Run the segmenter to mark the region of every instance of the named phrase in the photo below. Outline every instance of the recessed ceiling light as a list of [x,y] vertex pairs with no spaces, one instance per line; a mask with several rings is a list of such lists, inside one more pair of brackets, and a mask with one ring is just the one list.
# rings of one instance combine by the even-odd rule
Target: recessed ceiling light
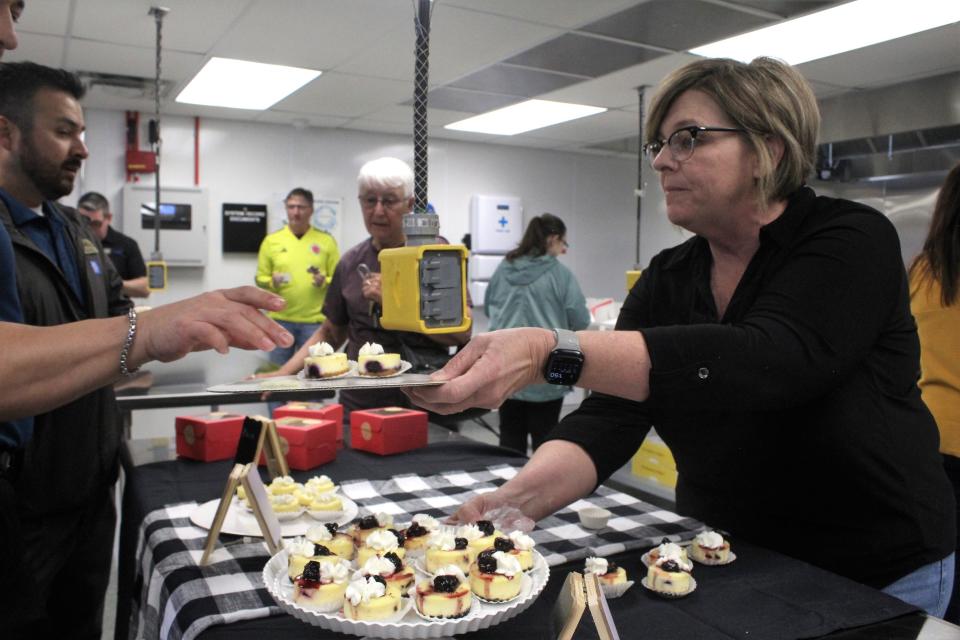
[[321,71],[287,66],[259,63],[233,59],[214,57],[209,60],[200,71],[178,95],[175,101],[183,103],[253,110],[265,110],[320,75]]
[[600,113],[605,112],[607,108],[542,100],[530,100],[492,111],[446,125],[446,129],[501,135],[513,135]]
[[775,57],[794,65],[838,54],[960,21],[960,3],[955,0],[856,0],[818,12],[776,24],[690,50],[694,54],[710,58],[725,57],[747,62],[759,56]]

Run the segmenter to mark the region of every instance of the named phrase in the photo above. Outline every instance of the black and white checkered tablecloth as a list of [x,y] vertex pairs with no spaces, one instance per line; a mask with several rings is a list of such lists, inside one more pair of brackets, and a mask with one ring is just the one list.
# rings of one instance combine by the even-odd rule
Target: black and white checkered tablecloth
[[[197,505],[189,503],[170,506],[149,513],[141,526],[138,544],[138,562],[135,589],[138,594],[131,619],[130,638],[193,639],[207,627],[282,613],[262,583],[261,572],[269,556],[264,542],[241,542],[217,546],[207,567],[198,566],[208,531],[191,524],[188,516]],[[703,525],[699,522],[656,507],[633,497],[601,486],[595,493],[540,521],[532,534],[538,550],[551,566],[591,556],[610,556],[624,551],[653,546],[666,536],[673,540],[690,539]],[[454,512],[457,507],[474,495],[494,490],[518,473],[519,467],[503,465],[472,472],[448,472],[423,478],[415,474],[398,475],[383,481],[358,480],[341,482],[341,492],[359,504],[362,514],[381,512],[392,513],[398,523],[406,523],[410,514],[427,513],[441,519]],[[605,530],[593,531],[580,527],[577,512],[589,506],[603,507],[614,513]]]

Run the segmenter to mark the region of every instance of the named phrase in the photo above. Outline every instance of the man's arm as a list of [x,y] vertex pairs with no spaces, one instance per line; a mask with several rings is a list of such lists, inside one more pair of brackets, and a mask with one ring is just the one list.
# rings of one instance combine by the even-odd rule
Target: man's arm
[[[41,327],[12,323],[0,323],[0,343],[5,346],[0,362],[0,420],[8,420],[46,412],[120,379],[119,357],[129,329],[127,316],[83,321],[48,327]],[[258,310],[280,310],[284,305],[283,298],[249,287],[210,292],[175,303],[160,306],[140,314],[136,334],[128,360],[128,368],[134,369],[151,360],[167,362],[181,358],[190,352],[212,349],[225,354],[230,347],[270,350],[278,345],[286,346],[292,343],[292,336]]]
[[123,293],[129,297],[148,298],[150,293],[147,276],[123,281]]

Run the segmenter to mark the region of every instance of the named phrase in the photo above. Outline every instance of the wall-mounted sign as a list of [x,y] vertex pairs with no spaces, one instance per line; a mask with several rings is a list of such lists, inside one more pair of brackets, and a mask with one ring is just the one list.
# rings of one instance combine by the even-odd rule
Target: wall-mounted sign
[[261,204],[247,204],[225,203],[222,206],[222,249],[224,253],[234,252],[257,253],[267,230],[267,205]]

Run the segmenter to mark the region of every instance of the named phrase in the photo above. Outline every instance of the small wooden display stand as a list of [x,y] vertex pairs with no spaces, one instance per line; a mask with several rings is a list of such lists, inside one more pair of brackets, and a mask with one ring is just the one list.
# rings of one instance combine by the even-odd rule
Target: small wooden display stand
[[265,459],[271,479],[290,474],[281,446],[274,422],[262,416],[245,417],[235,459],[235,463],[230,473],[207,537],[200,565],[205,567],[213,550],[238,484],[243,486],[247,500],[253,512],[271,555],[281,550],[281,528],[257,469],[257,464],[262,454]]
[[601,640],[619,640],[619,636],[600,584],[598,576],[591,573],[585,575],[577,572],[572,572],[568,574],[552,613],[555,627],[559,629],[558,640],[570,640],[579,625],[585,609],[589,607],[599,639]]

